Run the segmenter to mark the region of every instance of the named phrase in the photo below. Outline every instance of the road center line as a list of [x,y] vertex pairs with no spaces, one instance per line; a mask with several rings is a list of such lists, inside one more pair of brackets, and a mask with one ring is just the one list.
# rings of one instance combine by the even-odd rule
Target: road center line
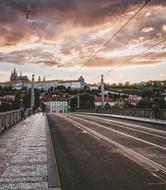
[[[73,120],[72,119],[58,114],[58,116],[62,118],[75,126],[80,128],[80,127],[84,129],[85,130],[86,130],[94,136],[104,140],[112,144],[121,150],[121,153],[125,156],[126,156],[130,159],[131,159],[131,155],[132,156],[142,162],[143,162],[149,166],[150,166],[156,170],[156,171],[160,171],[164,174],[166,174],[166,168],[163,166],[157,163],[142,155],[129,148],[128,148],[121,144],[116,142],[117,141],[112,140],[109,138],[91,129],[90,129],[84,125],[81,124]],[[75,124],[77,125],[74,125]]]
[[85,122],[90,123],[90,124],[98,126],[98,127],[106,129],[122,135],[133,139],[147,144],[158,148],[162,150],[166,151],[166,147],[162,146],[159,145],[145,140],[132,136],[122,132],[118,131],[102,125],[95,122],[93,122],[80,118],[73,116],[70,115],[69,117],[70,117],[81,120]]
[[164,139],[166,139],[166,137],[164,136],[159,135],[149,132],[139,130],[132,127],[133,128],[131,128],[127,126],[121,122],[119,123],[123,124],[121,125],[118,124],[119,122],[116,123],[117,122],[111,122],[113,121],[102,118],[99,118],[91,116],[79,115],[80,116],[84,118],[87,117],[93,119],[91,120],[97,119],[95,120],[100,120],[106,123],[111,125],[111,124],[115,126],[119,127],[123,129],[126,129],[124,128],[131,130],[131,131],[135,131],[139,132],[153,136]]

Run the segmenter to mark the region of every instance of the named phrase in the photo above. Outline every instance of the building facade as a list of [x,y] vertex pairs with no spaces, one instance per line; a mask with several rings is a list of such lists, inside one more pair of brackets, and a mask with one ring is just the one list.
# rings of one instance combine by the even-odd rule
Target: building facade
[[62,112],[60,113],[68,112],[69,110],[69,108],[68,99],[65,97],[53,96],[55,97],[43,97],[41,98],[42,104],[43,102],[46,106],[46,111],[49,112]]
[[58,87],[59,86],[64,86],[66,88],[77,89],[84,88],[85,84],[86,86],[85,80],[82,76],[77,80],[72,80],[64,81],[66,80],[62,81],[59,81]]
[[[104,106],[109,105],[110,107],[115,106],[116,103],[112,101],[113,100],[107,97],[104,97]],[[95,107],[101,107],[102,106],[102,102],[101,97],[95,97],[94,100]]]
[[[66,80],[68,81],[62,80],[64,81],[56,80],[48,80],[46,81],[44,77],[42,81],[40,77],[39,76],[38,81],[34,81],[34,88],[37,89],[42,90],[40,89],[47,90],[53,87],[54,88],[58,87],[59,86],[64,86],[65,88],[76,89],[84,88],[85,84],[86,86],[85,80],[82,76],[77,80]],[[31,81],[29,81],[27,76],[22,76],[22,74],[21,72],[19,77],[15,69],[14,70],[11,74],[10,79],[10,81],[6,82],[4,82],[0,83],[1,86],[3,87],[7,86],[7,87],[11,86],[13,88],[18,90],[25,89],[31,89]]]

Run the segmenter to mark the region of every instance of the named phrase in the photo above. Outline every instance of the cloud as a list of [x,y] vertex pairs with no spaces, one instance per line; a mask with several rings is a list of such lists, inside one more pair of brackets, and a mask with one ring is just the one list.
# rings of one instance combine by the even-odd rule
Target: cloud
[[[19,64],[29,64],[27,63],[43,64],[51,66],[54,65],[59,65],[66,67],[76,65],[82,65],[93,67],[95,67],[104,65],[109,67],[115,65],[127,57],[120,57],[116,59],[101,58],[102,54],[97,55],[96,59],[92,60],[88,66],[86,62],[97,50],[101,48],[103,44],[111,38],[119,29],[138,9],[143,1],[141,0],[86,0],[35,0],[19,0],[0,0],[0,48],[5,50],[5,52],[0,50],[0,62],[7,62]],[[166,2],[162,0],[158,0],[150,3],[148,7],[143,10],[139,16],[135,19],[111,42],[107,48],[103,50],[103,55],[105,51],[119,51],[124,48],[129,49],[127,48],[133,44],[137,44],[144,48],[148,47],[165,36],[165,16]],[[26,19],[26,11],[27,7],[31,7],[31,10],[29,14],[29,20]],[[147,60],[143,63],[147,64]]]
[[155,29],[152,27],[146,27],[148,28],[143,28],[141,31],[145,33],[153,31]]
[[123,67],[127,65],[145,65],[158,64],[163,62],[164,63],[166,59],[166,55],[165,52],[156,53],[152,52],[154,53],[145,54],[145,56],[138,57],[129,61],[132,57],[130,56],[116,57],[108,59],[104,58],[96,58],[93,60],[92,60],[91,64],[88,63],[83,66],[90,67],[111,67],[115,68],[118,67]]
[[166,25],[163,25],[162,28],[165,33],[166,31]]

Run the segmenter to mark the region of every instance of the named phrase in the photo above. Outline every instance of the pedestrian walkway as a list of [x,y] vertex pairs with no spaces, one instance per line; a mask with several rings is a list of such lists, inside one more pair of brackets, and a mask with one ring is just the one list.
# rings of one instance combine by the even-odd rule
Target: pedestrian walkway
[[[41,114],[36,114],[27,118],[27,119],[12,127],[0,135],[0,190],[30,190],[34,189],[35,190],[60,189],[60,185],[59,178],[57,170],[56,163],[52,164],[55,166],[53,175],[50,171],[50,165],[53,160],[56,162],[56,160],[52,159],[52,154],[54,157],[54,152],[50,152],[51,143],[50,138],[46,117]],[[50,180],[49,179],[54,176],[49,176],[49,174],[56,176],[56,179],[54,180],[54,186],[50,186],[53,185],[48,183],[54,179]]]
[[[107,114],[103,113],[87,113],[85,114],[96,115],[110,117],[117,118],[126,119],[138,121],[145,122],[149,123],[158,124],[166,125],[166,120],[156,119],[149,118],[139,117],[128,116],[122,115]],[[83,111],[82,113],[84,113]]]

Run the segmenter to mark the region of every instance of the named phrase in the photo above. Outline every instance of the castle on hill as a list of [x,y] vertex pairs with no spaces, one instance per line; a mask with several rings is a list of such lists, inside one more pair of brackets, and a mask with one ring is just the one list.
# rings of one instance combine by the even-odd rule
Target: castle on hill
[[[45,78],[44,76],[42,81],[40,76],[39,76],[37,81],[34,81],[34,88],[37,89],[42,89],[47,90],[52,87],[54,88],[59,86],[63,86],[66,88],[75,89],[79,89],[84,88],[86,84],[85,79],[81,75],[78,79],[74,80],[45,80]],[[22,72],[20,72],[20,75],[18,75],[16,70],[15,67],[13,73],[12,71],[10,76],[10,80],[11,81],[5,82],[0,83],[0,86],[5,87],[5,86],[8,87],[10,86],[11,87],[18,90],[25,89],[30,89],[32,85],[31,81],[29,80],[27,75],[22,75]]]
[[20,72],[20,75],[18,75],[16,70],[15,67],[13,72],[11,72],[10,78],[10,82],[19,81],[28,82],[29,80],[27,76],[28,75],[22,75],[22,72]]

